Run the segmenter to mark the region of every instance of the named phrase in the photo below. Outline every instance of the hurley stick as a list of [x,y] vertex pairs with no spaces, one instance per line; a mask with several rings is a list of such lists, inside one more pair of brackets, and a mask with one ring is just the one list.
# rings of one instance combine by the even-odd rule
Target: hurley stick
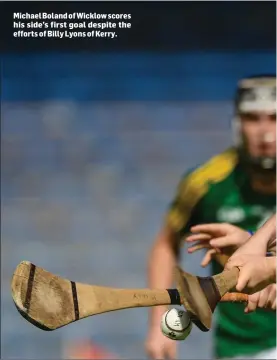
[[215,262],[217,262],[224,268],[229,258],[229,256],[224,254],[219,254],[217,253],[213,255],[213,259],[217,261]]
[[99,314],[122,309],[163,305],[184,305],[195,323],[202,331],[209,331],[212,314],[218,301],[242,302],[247,301],[247,295],[227,292],[236,285],[237,273],[227,272],[208,278],[197,277],[184,272],[180,269],[176,268],[176,281],[179,289],[156,290],[146,289],[121,289],[84,284],[65,279],[51,273],[27,261],[23,261],[16,268],[11,281],[11,289],[14,302],[21,315],[32,324],[44,330],[54,330],[84,318]]

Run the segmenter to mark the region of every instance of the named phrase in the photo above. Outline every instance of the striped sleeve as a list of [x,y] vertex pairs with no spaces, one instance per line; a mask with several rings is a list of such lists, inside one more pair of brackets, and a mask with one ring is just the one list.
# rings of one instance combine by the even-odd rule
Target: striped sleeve
[[[200,202],[208,192],[211,184],[215,184],[220,182],[226,178],[234,169],[237,163],[237,154],[235,150],[231,148],[218,155],[214,156],[208,161],[199,167],[185,174],[181,180],[178,187],[173,201],[170,206],[165,219],[167,225],[177,233],[184,233],[188,231],[191,225],[192,216],[194,216],[193,222],[194,220],[195,224],[201,215],[201,209],[197,209]],[[196,213],[200,214],[196,219],[195,215]]]
[[194,201],[197,197],[196,190],[191,185],[190,180],[190,172],[184,175],[179,184],[176,191],[175,196],[168,209],[165,219],[166,224],[177,234],[182,235],[185,233],[189,232],[189,228],[192,226],[193,218],[196,212],[196,203],[199,203]]

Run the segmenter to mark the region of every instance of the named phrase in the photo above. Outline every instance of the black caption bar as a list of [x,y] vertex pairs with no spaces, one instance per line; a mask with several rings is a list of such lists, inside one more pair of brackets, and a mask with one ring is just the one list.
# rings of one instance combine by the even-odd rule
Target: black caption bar
[[98,2],[32,1],[28,2],[20,1],[0,1],[1,51],[44,50],[68,50],[81,49],[93,51],[114,50],[184,51],[213,49],[218,50],[275,49],[276,41],[276,2],[205,2],[198,1],[168,2],[132,2],[108,1]]

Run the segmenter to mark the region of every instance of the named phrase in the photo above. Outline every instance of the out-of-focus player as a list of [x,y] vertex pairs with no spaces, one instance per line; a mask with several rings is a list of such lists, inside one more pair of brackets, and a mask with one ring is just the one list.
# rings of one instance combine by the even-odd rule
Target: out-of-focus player
[[[205,223],[227,222],[248,230],[254,231],[258,228],[275,212],[276,206],[276,75],[271,76],[255,76],[243,79],[239,83],[235,98],[235,114],[233,122],[234,130],[234,147],[212,158],[203,165],[188,173],[181,179],[174,198],[149,256],[149,265],[148,274],[149,286],[153,288],[168,288],[172,286],[173,278],[173,268],[179,258],[183,239],[193,225]],[[276,322],[275,313],[260,309],[249,314],[244,314],[244,305],[235,303],[219,303],[214,336],[214,356],[218,358],[243,358],[276,359]],[[150,309],[149,326],[146,342],[146,350],[149,356],[156,359],[176,357],[176,342],[164,337],[160,330],[160,323],[162,315],[166,311],[166,307],[154,307]],[[212,274],[220,273],[224,269],[216,261],[212,261]],[[233,250],[242,244],[237,243],[220,250],[229,256]]]

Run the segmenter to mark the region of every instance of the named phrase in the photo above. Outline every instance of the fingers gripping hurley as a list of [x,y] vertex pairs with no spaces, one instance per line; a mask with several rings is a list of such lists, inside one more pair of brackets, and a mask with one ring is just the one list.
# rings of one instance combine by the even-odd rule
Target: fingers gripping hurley
[[212,313],[218,301],[247,301],[247,296],[242,294],[226,294],[236,283],[238,272],[227,272],[208,278],[200,278],[184,272],[178,268],[176,274],[178,289],[157,290],[143,289],[121,289],[91,285],[74,282],[55,275],[27,261],[23,261],[16,268],[11,281],[11,289],[14,302],[21,315],[29,322],[43,330],[54,330],[87,317],[107,312],[130,308],[145,307],[164,305],[184,305],[189,312],[195,324],[203,331],[209,331],[211,324]]
[[217,304],[223,297],[228,295],[227,292],[234,288],[237,282],[239,273],[239,269],[235,268],[229,271],[225,271],[217,275],[209,277],[198,277],[188,273],[184,272],[177,266],[175,272],[175,277],[182,304],[190,315],[191,319],[200,330],[205,331],[210,331],[212,320],[212,316]]

